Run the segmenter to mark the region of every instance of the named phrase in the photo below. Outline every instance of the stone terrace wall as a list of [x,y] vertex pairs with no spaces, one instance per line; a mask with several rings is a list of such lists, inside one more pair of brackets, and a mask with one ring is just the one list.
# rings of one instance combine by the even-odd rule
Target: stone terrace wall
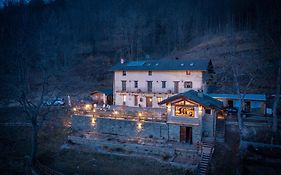
[[119,135],[121,136],[136,137],[151,138],[168,140],[168,126],[166,123],[158,122],[142,122],[141,124],[141,128],[138,127],[139,123],[137,121],[127,120],[118,119],[102,118],[96,118],[96,119],[95,123],[92,123],[92,117],[90,116],[79,116],[73,115],[72,118],[72,129],[80,131],[95,131],[100,133],[111,134]]

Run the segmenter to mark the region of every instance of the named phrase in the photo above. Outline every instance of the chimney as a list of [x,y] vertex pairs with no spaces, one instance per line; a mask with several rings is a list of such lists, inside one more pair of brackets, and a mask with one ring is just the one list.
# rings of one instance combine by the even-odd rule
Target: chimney
[[124,64],[125,63],[125,59],[123,58],[121,58],[120,61],[121,64]]
[[203,98],[203,90],[198,90],[198,96],[202,98]]

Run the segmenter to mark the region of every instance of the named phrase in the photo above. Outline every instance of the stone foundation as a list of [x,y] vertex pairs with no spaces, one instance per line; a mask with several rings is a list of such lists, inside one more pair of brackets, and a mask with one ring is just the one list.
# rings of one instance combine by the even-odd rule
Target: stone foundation
[[[166,141],[171,141],[180,142],[180,125],[175,123],[155,122],[144,121],[140,122],[139,121],[119,119],[107,118],[97,117],[94,122],[92,116],[84,116],[72,115],[72,129],[78,131],[82,131],[95,132],[105,134],[124,136],[131,138],[137,137],[144,138],[156,139]],[[201,141],[201,125],[192,126],[192,143],[195,144]]]

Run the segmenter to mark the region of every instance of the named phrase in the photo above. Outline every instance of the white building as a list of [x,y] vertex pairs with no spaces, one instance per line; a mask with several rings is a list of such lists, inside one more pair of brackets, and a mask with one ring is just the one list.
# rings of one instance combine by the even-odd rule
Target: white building
[[173,60],[163,60],[141,61],[136,61],[122,62],[112,67],[113,72],[114,70],[113,98],[115,105],[123,105],[133,107],[146,107],[159,108],[158,103],[169,97],[192,89],[197,91],[201,90],[206,93],[207,87],[207,82],[210,78],[209,74],[213,72],[212,62],[209,60],[186,60],[177,59]]

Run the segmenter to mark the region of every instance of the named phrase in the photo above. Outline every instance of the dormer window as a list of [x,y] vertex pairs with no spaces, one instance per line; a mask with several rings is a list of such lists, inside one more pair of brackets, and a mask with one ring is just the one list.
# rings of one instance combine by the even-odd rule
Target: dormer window
[[148,71],[148,75],[151,76],[152,75],[152,71]]
[[122,75],[125,76],[126,76],[126,71],[122,71]]
[[186,75],[191,75],[191,71],[187,70],[186,71]]

